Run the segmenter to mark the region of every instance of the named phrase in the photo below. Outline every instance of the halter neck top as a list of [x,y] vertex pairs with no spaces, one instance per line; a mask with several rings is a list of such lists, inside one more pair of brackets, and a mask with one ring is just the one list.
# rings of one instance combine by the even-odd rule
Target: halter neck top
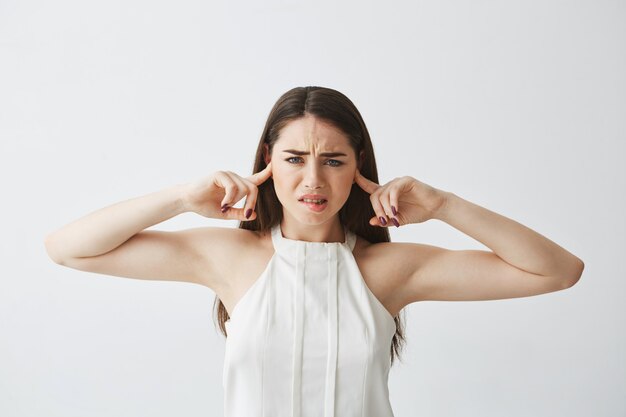
[[262,273],[238,301],[225,325],[227,333],[223,370],[224,406],[225,417],[393,417],[388,390],[391,340],[396,330],[395,321],[388,311],[366,286],[352,253],[357,236],[345,227],[345,242],[311,242],[284,238],[279,223],[271,229],[271,237],[275,252]]

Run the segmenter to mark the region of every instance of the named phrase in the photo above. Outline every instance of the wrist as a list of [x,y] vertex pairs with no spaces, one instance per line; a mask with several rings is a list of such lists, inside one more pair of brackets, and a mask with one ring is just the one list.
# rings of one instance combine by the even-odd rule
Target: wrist
[[184,183],[185,184],[178,184],[171,187],[170,190],[172,192],[174,200],[174,205],[176,214],[180,214],[185,213],[191,211],[189,207],[187,198],[188,192],[188,184]]
[[451,192],[443,191],[443,202],[437,211],[434,213],[433,218],[446,222],[449,217],[453,205],[458,196]]

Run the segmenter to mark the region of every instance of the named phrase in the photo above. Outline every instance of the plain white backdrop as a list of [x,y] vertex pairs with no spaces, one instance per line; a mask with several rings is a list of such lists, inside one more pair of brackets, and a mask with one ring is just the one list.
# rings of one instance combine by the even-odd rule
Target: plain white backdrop
[[[406,174],[511,218],[543,234],[581,258],[587,266],[578,285],[564,291],[532,297],[476,302],[427,302],[412,304],[405,311],[408,345],[390,373],[390,397],[396,417],[626,416],[626,221],[626,76],[626,4],[622,1],[523,1],[375,2],[287,1],[243,2],[118,0],[93,2],[77,1],[0,0],[0,189],[2,194],[0,254],[0,413],[4,417],[221,416],[224,339],[213,321],[214,292],[196,284],[128,279],[83,272],[59,266],[48,259],[43,242],[46,234],[96,209],[225,169],[249,176],[255,151],[267,114],[278,97],[294,86],[319,85],[341,90],[358,106],[372,136],[381,183]],[[482,244],[441,221],[391,228],[392,241],[420,242],[455,249],[486,249]],[[152,227],[163,231],[210,225],[236,228],[237,222],[225,222],[187,213]]]

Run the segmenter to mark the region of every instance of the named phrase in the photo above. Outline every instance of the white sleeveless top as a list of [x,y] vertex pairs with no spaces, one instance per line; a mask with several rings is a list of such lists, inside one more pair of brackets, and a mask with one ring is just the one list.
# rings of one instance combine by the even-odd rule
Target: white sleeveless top
[[238,301],[225,325],[228,335],[226,339],[223,375],[225,417],[393,417],[388,392],[391,341],[396,329],[393,317],[366,286],[352,253],[357,236],[345,228],[345,242],[312,242],[287,239],[282,234],[279,224],[270,230],[275,252],[264,271]]

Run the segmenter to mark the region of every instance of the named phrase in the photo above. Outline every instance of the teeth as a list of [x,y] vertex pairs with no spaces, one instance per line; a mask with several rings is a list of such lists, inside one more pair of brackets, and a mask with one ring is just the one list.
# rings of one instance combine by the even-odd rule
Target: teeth
[[308,199],[304,198],[303,201],[306,202],[320,204],[324,201],[326,200],[321,199],[323,200],[316,200]]

